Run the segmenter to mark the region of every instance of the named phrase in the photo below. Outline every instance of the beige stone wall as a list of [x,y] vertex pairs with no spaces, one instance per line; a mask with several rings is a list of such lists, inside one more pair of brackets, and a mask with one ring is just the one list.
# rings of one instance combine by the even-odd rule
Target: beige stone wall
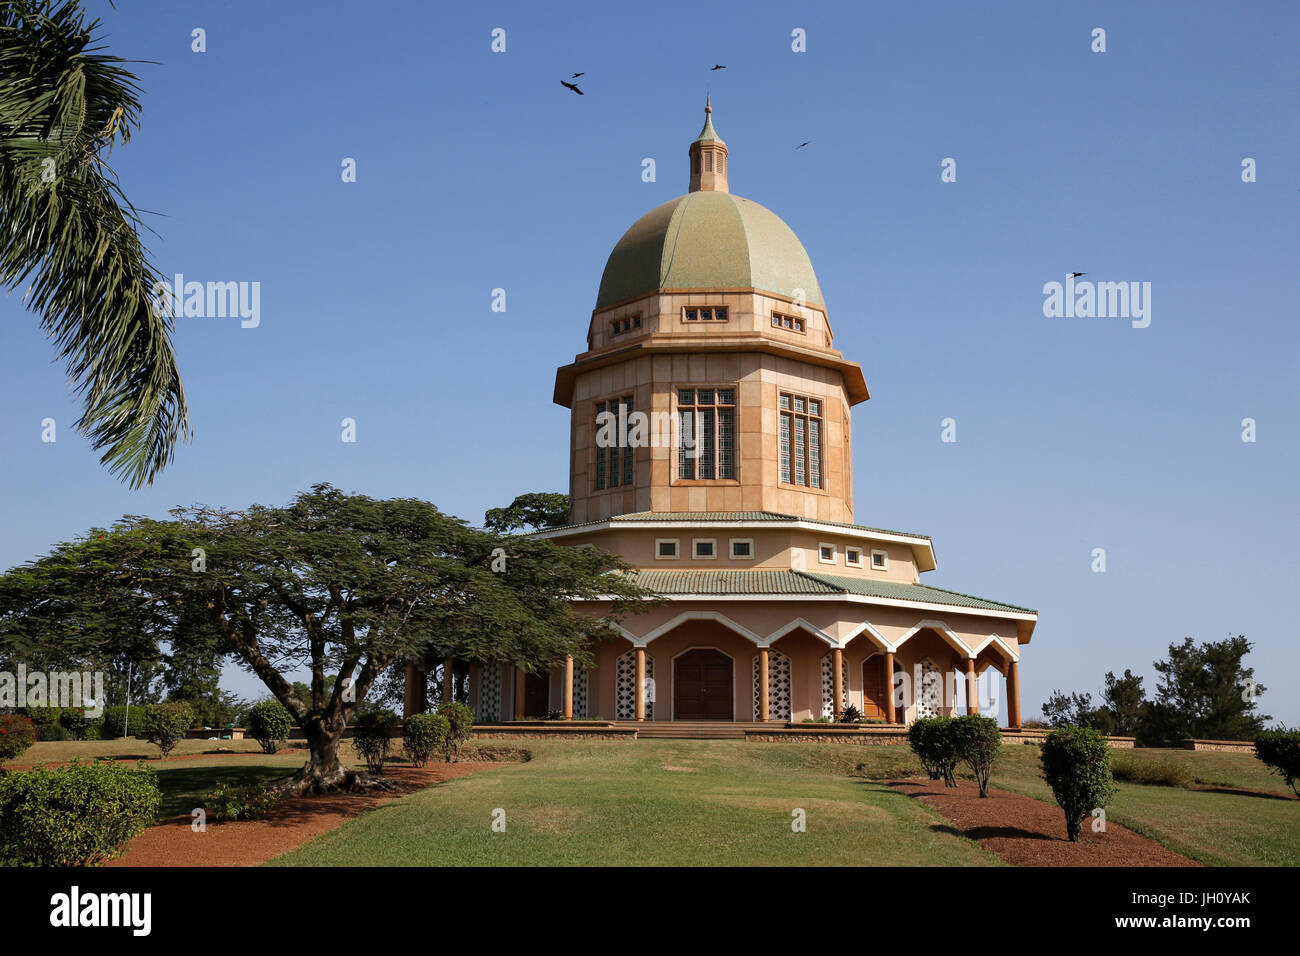
[[[589,325],[588,353],[594,355],[615,351],[631,343],[650,339],[691,341],[702,336],[722,340],[759,334],[801,348],[828,350],[833,348],[833,331],[825,311],[817,306],[799,304],[788,298],[754,290],[711,293],[686,292],[654,294],[594,312]],[[693,307],[722,307],[728,310],[728,321],[703,323],[684,319],[684,310]],[[798,332],[772,326],[773,314],[803,319],[804,331]],[[616,322],[641,317],[640,327],[618,334],[613,331]]]
[[[853,521],[850,407],[839,372],[759,352],[716,353],[637,355],[619,363],[577,375],[571,414],[571,520],[578,522],[641,511],[678,512],[767,510],[809,518],[845,522]],[[689,387],[735,388],[737,394],[736,425],[737,478],[687,481],[677,477],[673,424],[677,411],[677,389]],[[634,484],[602,490],[595,489],[596,406],[630,396],[634,410],[650,413],[658,424],[650,444],[635,448]],[[780,481],[778,398],[783,391],[823,402],[823,489],[784,484]]]
[[[920,577],[915,556],[910,545],[870,539],[833,530],[764,529],[760,522],[748,527],[687,527],[648,522],[640,526],[600,531],[566,537],[564,543],[572,545],[588,544],[619,555],[636,567],[651,570],[776,570],[798,568],[814,573],[909,584],[919,583]],[[697,539],[715,540],[717,557],[711,559],[695,558],[693,542]],[[656,542],[661,539],[676,539],[679,545],[677,559],[658,559]],[[732,558],[730,542],[734,540],[753,540],[752,558]],[[883,570],[872,569],[870,562],[872,550],[887,552],[887,567]],[[834,544],[835,560],[827,564],[820,559],[821,544]],[[849,548],[860,550],[862,567],[847,564],[846,552]]]

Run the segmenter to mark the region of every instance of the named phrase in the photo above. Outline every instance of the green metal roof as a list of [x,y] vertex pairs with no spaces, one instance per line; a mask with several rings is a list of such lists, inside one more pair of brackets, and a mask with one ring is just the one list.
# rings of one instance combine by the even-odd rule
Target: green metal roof
[[835,588],[849,593],[863,596],[941,604],[989,610],[1010,611],[1026,613],[1038,613],[1033,609],[981,598],[931,586],[811,572],[795,572],[814,578]]
[[706,105],[706,117],[705,124],[700,134],[695,141],[697,143],[714,143],[725,146],[725,143],[716,132],[713,126],[711,118],[711,108]]
[[930,541],[929,535],[878,528],[843,522],[839,522],[766,511],[748,511],[744,512],[646,512],[630,513],[534,531],[526,533],[535,534],[599,525],[608,522],[684,522],[689,521],[712,522],[782,522],[803,521],[854,530],[894,535]]
[[988,600],[934,587],[791,570],[637,570],[628,573],[642,586],[660,594],[761,595],[813,594],[826,595],[845,594],[985,610],[1025,613],[1037,613],[1032,609]]
[[[597,309],[663,289],[692,289],[755,288],[795,299],[800,288],[807,303],[821,308],[823,303],[817,279],[806,250],[788,225],[764,206],[727,192],[704,190],[686,194],[654,208],[637,221],[622,237],[611,252],[601,279],[596,305]],[[711,123],[707,122],[702,136],[711,131]]]
[[750,595],[773,594],[835,594],[838,589],[791,570],[727,570],[715,571],[673,570],[669,571],[651,570],[638,570],[630,573],[637,583],[660,594],[733,594]]

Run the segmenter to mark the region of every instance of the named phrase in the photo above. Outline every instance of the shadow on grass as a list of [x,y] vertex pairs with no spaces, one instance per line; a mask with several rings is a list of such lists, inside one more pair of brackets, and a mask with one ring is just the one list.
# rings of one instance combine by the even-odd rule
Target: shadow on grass
[[1219,786],[1210,786],[1199,785],[1188,788],[1194,792],[1224,794],[1295,802],[1299,798],[1293,795],[1287,794]]
[[192,809],[203,806],[203,798],[221,782],[237,786],[249,786],[288,776],[297,768],[285,766],[280,767],[239,765],[222,767],[190,767],[162,762],[154,765],[160,770],[159,783],[163,796],[159,820],[190,813]]

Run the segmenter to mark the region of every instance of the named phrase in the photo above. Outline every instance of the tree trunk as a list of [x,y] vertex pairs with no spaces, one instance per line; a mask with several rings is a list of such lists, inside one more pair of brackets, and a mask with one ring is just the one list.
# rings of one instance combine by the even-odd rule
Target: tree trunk
[[375,788],[391,789],[390,785],[367,774],[345,769],[339,758],[339,749],[345,724],[342,719],[329,720],[319,717],[312,717],[304,728],[309,748],[309,760],[296,773],[273,784],[274,788],[301,795],[307,793],[322,794],[344,790],[357,790]]

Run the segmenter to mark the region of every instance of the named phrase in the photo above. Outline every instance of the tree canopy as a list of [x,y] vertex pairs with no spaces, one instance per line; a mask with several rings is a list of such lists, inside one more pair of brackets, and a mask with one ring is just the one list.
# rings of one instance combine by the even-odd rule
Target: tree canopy
[[[621,573],[622,560],[590,548],[566,548],[542,540],[503,537],[477,530],[417,499],[378,500],[319,484],[284,507],[253,506],[242,510],[196,506],[175,509],[168,521],[126,516],[111,529],[57,547],[48,555],[0,577],[0,623],[16,642],[45,653],[80,654],[126,638],[135,628],[164,637],[189,656],[230,655],[259,678],[305,730],[313,755],[297,781],[321,790],[340,783],[337,741],[352,714],[383,670],[402,658],[429,654],[485,663],[508,662],[539,672],[572,657],[590,664],[592,643],[616,634],[611,623],[653,597]],[[573,600],[608,600],[603,618],[582,612]],[[308,672],[306,693],[294,689],[293,675]]]
[[570,511],[570,500],[567,495],[559,493],[535,492],[518,495],[508,507],[490,509],[486,512],[484,525],[487,530],[500,534],[507,534],[528,529],[547,529],[568,523]]

